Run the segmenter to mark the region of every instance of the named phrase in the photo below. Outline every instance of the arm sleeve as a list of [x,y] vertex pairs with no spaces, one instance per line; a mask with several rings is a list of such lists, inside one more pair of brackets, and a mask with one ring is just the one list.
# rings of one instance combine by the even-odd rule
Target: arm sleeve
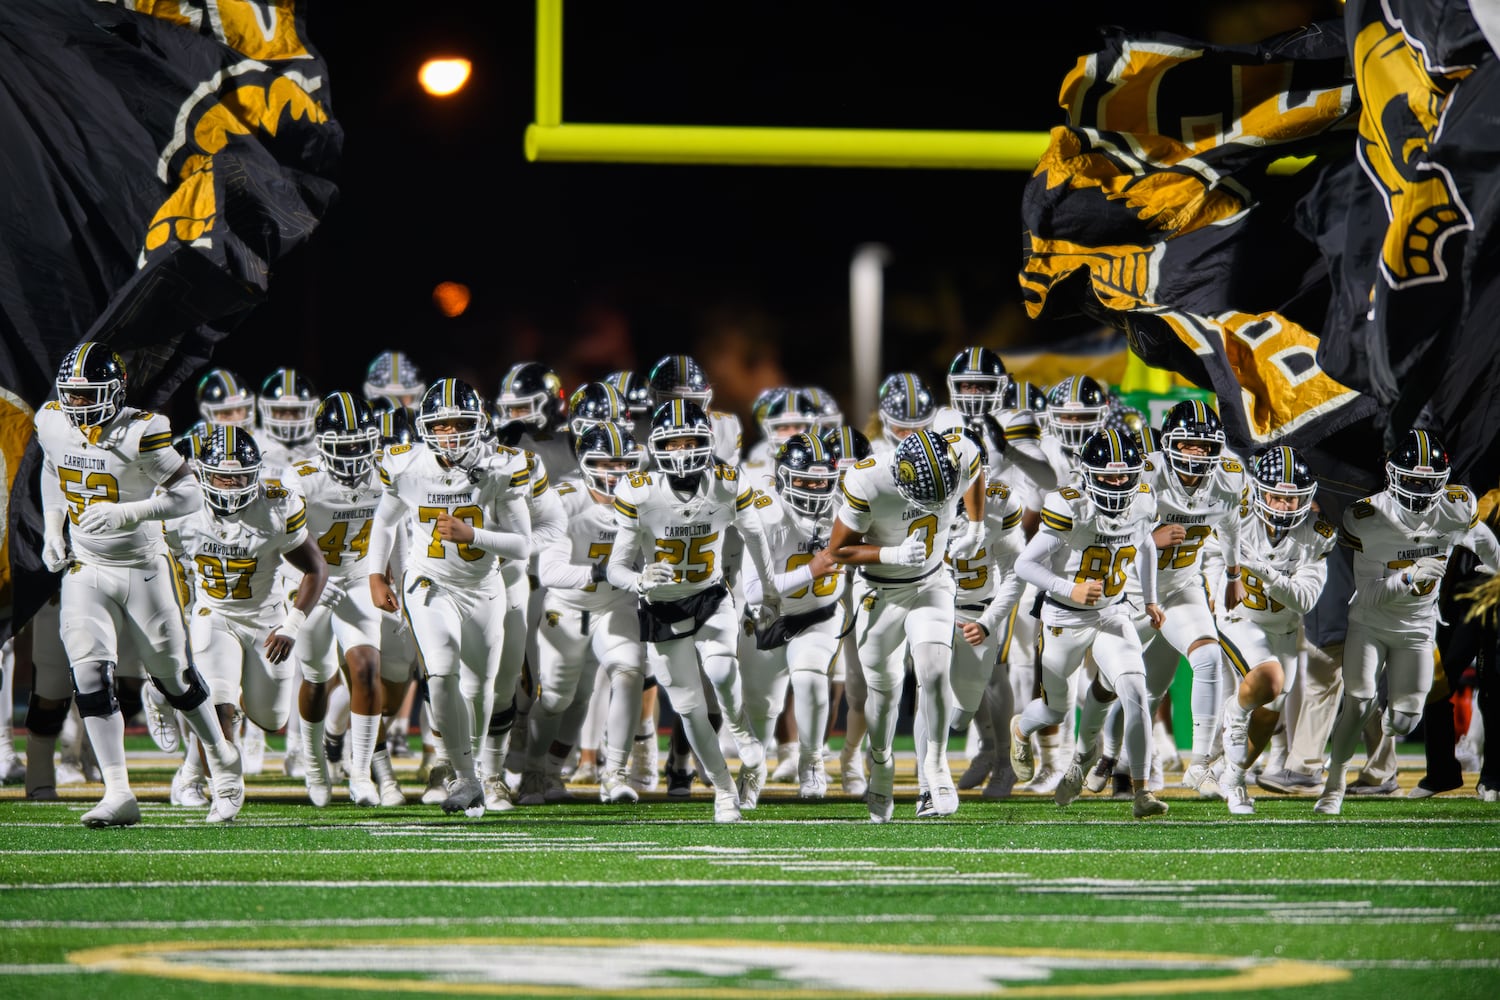
[[389,562],[398,522],[405,511],[405,504],[393,491],[387,491],[382,497],[373,521],[367,557],[371,575],[384,575]]
[[164,415],[152,414],[142,430],[139,442],[139,455],[148,477],[158,484],[164,483],[173,476],[183,467],[185,460],[172,446],[170,423]]
[[[1024,582],[1016,571],[1018,553],[1014,545],[1006,544],[997,550],[993,565],[994,570],[1000,577],[1000,583],[995,593],[978,620],[990,635],[996,635],[1001,621],[1009,617],[1024,588]],[[1018,536],[1022,533],[1018,530],[1006,534]]]
[[40,475],[40,482],[43,512],[62,512],[66,514],[68,503],[62,491],[60,478],[55,463],[49,458],[44,458]]
[[[777,593],[784,596],[810,585],[813,581],[812,571],[810,565],[804,564],[789,572],[772,574],[772,581]],[[753,574],[745,577],[743,583],[747,604],[760,604],[764,596],[764,586],[758,575]]]
[[1327,582],[1328,570],[1326,553],[1322,558],[1311,560],[1299,566],[1290,574],[1274,573],[1266,580],[1266,592],[1271,597],[1299,615],[1306,615],[1313,609]]
[[131,520],[137,523],[160,520],[183,516],[192,512],[201,503],[201,491],[193,475],[186,475],[169,484],[163,483],[151,498],[122,504],[121,508],[128,511]]
[[1228,566],[1239,566],[1239,561],[1243,522],[1238,509],[1234,508],[1221,520],[1217,528],[1222,560],[1226,570]]
[[571,562],[571,543],[564,537],[548,544],[542,548],[538,556],[538,580],[544,588],[554,589],[581,590],[592,583],[592,564],[579,565]]
[[1060,482],[1057,471],[1048,459],[1038,440],[1027,438],[1020,438],[1015,440],[1008,440],[1007,458],[1037,490],[1044,494],[1058,488]]
[[1017,560],[1016,571],[1021,580],[1032,584],[1044,592],[1059,596],[1071,596],[1073,583],[1055,573],[1051,567],[1053,554],[1064,547],[1064,539],[1045,531],[1038,531],[1027,544]]
[[532,524],[528,487],[512,488],[496,500],[494,509],[497,516],[493,523],[505,528],[474,528],[474,544],[505,559],[519,561],[529,559],[532,549]]
[[530,509],[531,526],[535,548],[540,551],[559,540],[566,540],[567,519],[565,510],[561,499],[553,489],[547,488],[538,493],[534,493]]
[[[743,539],[745,550],[763,582],[770,582],[774,586],[774,571],[771,553],[760,516],[753,505],[753,489],[747,486],[738,501],[734,524]],[[752,500],[746,500],[747,493]]]
[[1458,544],[1479,556],[1483,569],[1492,574],[1500,570],[1500,546],[1494,533],[1484,521],[1475,524]]
[[618,589],[633,592],[638,590],[640,573],[635,567],[642,557],[638,536],[639,522],[632,496],[628,498],[622,497],[617,490],[615,508],[615,516],[618,528],[606,571],[606,576],[611,585]]
[[1142,588],[1144,602],[1149,605],[1157,603],[1157,572],[1158,552],[1152,535],[1153,531],[1151,523],[1145,523],[1141,529],[1141,538],[1138,548],[1137,566]]

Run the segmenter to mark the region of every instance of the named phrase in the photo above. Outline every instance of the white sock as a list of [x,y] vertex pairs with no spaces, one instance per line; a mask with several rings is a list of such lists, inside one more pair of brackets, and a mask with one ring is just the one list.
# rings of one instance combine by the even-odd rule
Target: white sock
[[380,722],[380,716],[351,713],[350,736],[351,734],[350,767],[349,775],[351,779],[369,780],[371,773],[371,763],[374,753]]

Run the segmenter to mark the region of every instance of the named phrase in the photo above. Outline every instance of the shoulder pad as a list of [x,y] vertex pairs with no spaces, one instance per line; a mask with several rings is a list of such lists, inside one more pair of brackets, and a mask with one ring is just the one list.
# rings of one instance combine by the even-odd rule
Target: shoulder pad
[[861,470],[873,467],[877,464],[875,457],[870,457],[856,462],[853,468],[856,469]]
[[315,474],[319,469],[315,466],[305,461],[296,463],[294,466],[299,476],[309,476]]
[[711,420],[725,420],[727,419],[732,415],[724,411],[714,410],[710,410],[707,414]]
[[649,487],[652,483],[651,473],[647,472],[633,472],[628,474],[626,485],[635,488],[642,488]]
[[1367,518],[1374,515],[1377,511],[1369,499],[1362,499],[1349,506],[1348,513],[1357,519]]
[[495,453],[501,455],[512,456],[522,454],[518,449],[502,444],[497,443],[495,449]]
[[385,454],[389,456],[394,456],[403,454],[410,451],[414,447],[410,444],[399,444],[386,449]]

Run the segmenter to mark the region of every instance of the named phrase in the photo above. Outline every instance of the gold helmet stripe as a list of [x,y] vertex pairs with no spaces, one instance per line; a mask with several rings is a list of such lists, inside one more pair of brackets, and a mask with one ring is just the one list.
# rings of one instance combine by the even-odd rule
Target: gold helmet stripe
[[1425,431],[1417,430],[1415,434],[1418,446],[1418,455],[1419,465],[1428,466],[1432,465],[1429,440]]
[[87,342],[81,346],[76,357],[74,366],[73,377],[78,378],[82,377],[87,357],[95,345],[95,342]]
[[917,390],[914,376],[906,372],[903,376],[906,389],[906,420],[916,420],[916,398]]
[[947,485],[942,473],[940,461],[935,448],[932,436],[922,431],[918,431],[938,495],[937,499],[941,502],[947,500]]

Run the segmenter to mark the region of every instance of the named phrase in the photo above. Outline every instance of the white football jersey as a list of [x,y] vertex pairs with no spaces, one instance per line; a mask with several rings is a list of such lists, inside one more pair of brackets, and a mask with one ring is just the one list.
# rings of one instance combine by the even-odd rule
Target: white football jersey
[[319,457],[315,443],[311,440],[290,446],[265,434],[255,439],[260,448],[262,463],[262,480],[278,480],[295,477],[292,467],[304,463],[316,463]]
[[1203,571],[1202,549],[1206,542],[1217,530],[1224,559],[1236,565],[1242,520],[1241,511],[1248,497],[1243,466],[1237,460],[1225,459],[1209,479],[1190,496],[1179,488],[1177,475],[1166,463],[1164,453],[1154,452],[1146,457],[1141,481],[1151,486],[1157,502],[1158,525],[1181,524],[1187,532],[1183,543],[1158,549],[1158,593],[1162,596],[1202,585]]
[[[1014,579],[1014,563],[1024,545],[1024,535],[1021,528],[1022,508],[1013,491],[1002,482],[992,479],[986,488],[985,519],[985,544],[972,559],[950,559],[956,583],[955,601],[959,605],[974,605],[985,604],[995,597],[1004,582]],[[1022,585],[1016,580],[1008,599],[1013,603]]]
[[290,468],[282,484],[300,490],[306,501],[308,530],[323,554],[330,578],[355,578],[362,582],[373,570],[363,565],[367,552],[375,514],[384,490],[378,474],[373,469],[364,483],[349,486],[337,480],[318,464],[300,463]]
[[588,490],[565,482],[552,489],[563,510],[566,523],[565,533],[542,548],[538,556],[540,578],[547,591],[549,604],[556,602],[574,608],[598,612],[634,608],[637,599],[633,593],[616,588],[606,580],[594,582],[591,575],[593,566],[611,556],[619,526],[613,504],[596,502]]
[[[685,500],[669,486],[667,477],[658,471],[633,473],[616,488],[614,505],[619,529],[611,563],[662,562],[673,565],[676,575],[675,580],[652,591],[653,601],[680,600],[724,582],[725,536],[731,526],[742,528],[755,517],[752,506],[756,490],[745,484],[738,470],[719,463],[700,475],[696,492]],[[763,541],[763,531],[752,534]]]
[[[778,574],[788,574],[808,565],[816,552],[827,547],[831,530],[830,519],[815,520],[795,512],[774,493],[757,491],[751,507],[761,519],[771,553],[773,571]],[[787,615],[805,614],[841,600],[846,587],[846,575],[840,567],[833,572],[813,579],[809,584],[782,596],[782,614]]]
[[743,445],[742,427],[739,417],[732,413],[710,410],[707,414],[711,426],[713,442],[713,454],[716,461],[731,468],[737,468],[740,463]]
[[571,437],[567,430],[551,433],[528,429],[513,446],[515,450],[533,453],[540,461],[549,479],[554,483],[569,480],[577,480],[580,475]]
[[[531,520],[532,554],[528,566],[534,576],[540,550],[565,536],[567,528],[565,512],[552,485],[552,480],[542,457],[532,451],[522,451],[529,479],[527,502]],[[498,450],[503,453],[508,450],[502,446]]]
[[1264,521],[1247,506],[1241,515],[1240,558],[1246,561],[1266,565],[1289,578],[1284,589],[1270,586],[1248,568],[1241,569],[1246,598],[1234,609],[1222,612],[1225,617],[1247,619],[1261,625],[1268,634],[1288,634],[1297,630],[1303,616],[1311,610],[1326,583],[1328,572],[1328,555],[1337,545],[1337,530],[1333,525],[1312,514],[1288,532],[1277,532],[1274,540]]
[[46,403],[33,419],[38,441],[43,451],[41,479],[44,500],[53,489],[60,490],[70,523],[72,553],[83,563],[108,566],[140,566],[167,552],[161,522],[135,525],[117,531],[97,533],[80,531],[77,522],[87,504],[102,501],[123,503],[144,500],[182,468],[184,460],[172,447],[172,437],[167,417],[123,405],[106,426],[89,428],[89,436],[73,424],[56,401]]
[[746,453],[741,467],[746,476],[753,482],[757,482],[774,477],[775,466],[774,455],[769,439],[761,439],[751,446]]
[[283,555],[303,544],[308,535],[306,502],[299,492],[281,485],[263,484],[260,495],[246,507],[225,518],[213,512],[205,502],[196,512],[171,521],[168,539],[186,564],[191,566],[196,583],[195,609],[208,607],[240,620],[260,622],[281,609],[282,594],[276,582]]
[[1041,514],[1041,532],[1053,536],[1062,543],[1052,551],[1050,569],[1056,575],[1074,584],[1098,579],[1103,585],[1103,596],[1093,605],[1077,604],[1067,595],[1048,592],[1048,599],[1067,608],[1083,611],[1097,611],[1123,600],[1129,578],[1140,570],[1135,564],[1139,553],[1149,545],[1149,537],[1157,515],[1157,500],[1149,485],[1141,483],[1131,505],[1119,515],[1106,516],[1078,489],[1068,486],[1047,494]]
[[[477,585],[497,571],[498,555],[473,545],[440,538],[436,519],[444,513],[481,530],[516,531],[518,526],[511,523],[505,509],[517,501],[524,507],[529,495],[530,475],[524,455],[509,448],[483,455],[468,469],[444,465],[425,444],[387,448],[380,469],[386,494],[395,497],[411,516],[411,538],[405,561],[405,572],[423,576],[452,587],[462,588]],[[529,532],[529,524],[519,527]]]
[[1375,628],[1393,631],[1424,631],[1435,627],[1439,589],[1436,582],[1417,583],[1390,599],[1376,598],[1388,578],[1401,574],[1419,558],[1431,556],[1446,560],[1454,547],[1467,541],[1489,551],[1474,550],[1485,562],[1494,567],[1493,534],[1473,530],[1479,523],[1475,497],[1465,486],[1448,486],[1425,513],[1418,515],[1406,511],[1387,490],[1349,505],[1344,512],[1340,541],[1353,551],[1355,594],[1351,599],[1349,618]]

